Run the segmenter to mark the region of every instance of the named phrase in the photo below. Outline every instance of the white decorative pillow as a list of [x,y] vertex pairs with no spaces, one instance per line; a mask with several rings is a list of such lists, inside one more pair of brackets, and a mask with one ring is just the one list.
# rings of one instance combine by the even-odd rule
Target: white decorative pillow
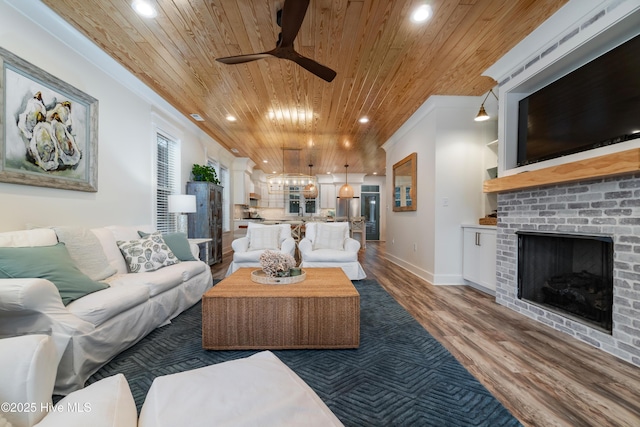
[[103,280],[115,274],[117,270],[110,265],[101,243],[96,235],[90,230],[84,227],[72,226],[53,227],[60,242],[64,243],[71,257],[81,272],[88,276],[93,280],[98,281]]
[[[345,232],[345,227],[341,226],[334,226],[334,225],[318,223],[316,226],[316,231],[313,243],[313,250],[323,249],[344,250],[344,242],[346,237]],[[347,232],[348,234],[348,227]]]
[[280,231],[279,242],[281,242],[286,239],[291,237],[291,228],[290,224],[279,224],[275,225],[271,224],[265,224],[250,222],[248,224],[246,237],[251,239],[251,235],[255,229],[270,228],[274,228],[279,227]]
[[51,246],[57,244],[58,240],[54,230],[45,228],[37,228],[37,229],[6,232],[0,233],[0,247],[24,247]]
[[155,232],[143,238],[126,241],[117,241],[117,244],[125,259],[128,265],[129,271],[133,273],[154,271],[166,266],[169,266],[181,262],[173,253],[165,243],[160,232]]
[[314,243],[319,227],[322,228],[327,227],[341,229],[345,239],[350,237],[349,232],[349,222],[329,222],[325,223],[321,222],[312,222],[306,224],[305,238]]
[[281,230],[280,226],[265,226],[263,227],[253,229],[249,238],[249,251],[252,251],[266,249],[279,250],[279,245]]

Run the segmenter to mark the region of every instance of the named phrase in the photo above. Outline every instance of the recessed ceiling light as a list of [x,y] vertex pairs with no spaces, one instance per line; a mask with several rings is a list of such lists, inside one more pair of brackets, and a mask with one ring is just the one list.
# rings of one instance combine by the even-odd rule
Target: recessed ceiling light
[[199,114],[193,113],[195,114],[190,114],[190,115],[194,120],[202,122],[204,121],[204,117],[203,119]]
[[329,171],[327,171],[326,174],[331,174],[331,172]]
[[367,117],[361,117],[359,120],[360,123],[365,124],[363,123],[367,123],[369,122],[369,118]]
[[268,160],[264,159],[263,162],[264,163],[268,163]]
[[274,174],[278,173],[276,171],[272,171],[273,175]]
[[231,122],[235,122],[237,120],[235,116],[231,115],[227,115],[226,117],[226,121],[227,120]]
[[239,153],[239,150],[236,148],[232,148],[229,150],[233,153],[237,153],[235,154]]
[[424,22],[429,19],[432,15],[432,9],[430,5],[426,4],[422,4],[414,10],[411,16],[411,20],[416,23]]
[[373,172],[373,175],[377,175],[377,172]]
[[132,7],[136,13],[143,17],[148,18],[153,18],[157,16],[157,10],[151,2],[147,0],[134,0],[132,3]]

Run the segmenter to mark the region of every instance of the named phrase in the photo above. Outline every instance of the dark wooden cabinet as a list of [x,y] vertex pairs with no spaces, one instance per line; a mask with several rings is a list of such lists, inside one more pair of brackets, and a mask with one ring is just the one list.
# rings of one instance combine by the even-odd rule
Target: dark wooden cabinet
[[222,201],[223,187],[209,182],[187,182],[187,194],[196,195],[196,204],[197,212],[188,214],[188,238],[208,238],[212,239],[211,246],[210,263],[214,264],[222,262]]

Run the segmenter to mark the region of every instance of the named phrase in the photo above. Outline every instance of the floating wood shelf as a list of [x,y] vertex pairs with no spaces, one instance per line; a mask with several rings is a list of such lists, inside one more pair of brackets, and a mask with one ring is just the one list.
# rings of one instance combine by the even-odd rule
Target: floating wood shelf
[[504,192],[514,190],[591,179],[633,173],[640,171],[640,148],[601,156],[560,165],[498,178],[485,181],[483,185],[483,193],[489,193]]

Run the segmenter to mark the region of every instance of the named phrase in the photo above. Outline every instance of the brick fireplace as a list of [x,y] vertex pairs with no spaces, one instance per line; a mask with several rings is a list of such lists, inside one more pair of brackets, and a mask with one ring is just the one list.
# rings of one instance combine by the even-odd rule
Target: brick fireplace
[[[604,178],[501,192],[498,196],[497,265],[496,302],[634,364],[640,367],[640,173],[635,173],[609,178]],[[518,297],[518,233],[529,231],[583,235],[610,236],[613,244],[613,300],[611,333],[539,305]],[[521,263],[528,262],[524,258]]]

